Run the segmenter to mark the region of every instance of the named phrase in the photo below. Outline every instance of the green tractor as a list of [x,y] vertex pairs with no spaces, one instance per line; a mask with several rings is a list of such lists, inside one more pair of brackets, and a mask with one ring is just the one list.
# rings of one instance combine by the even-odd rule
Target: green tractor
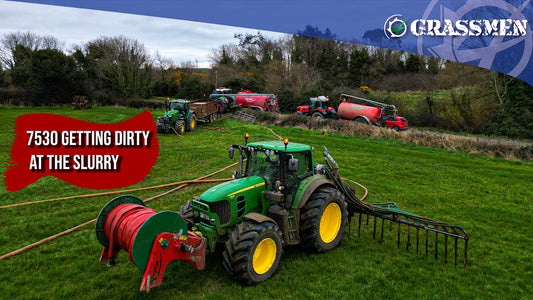
[[172,266],[176,260],[183,260],[200,270],[205,268],[205,254],[213,252],[223,243],[223,266],[237,280],[247,285],[256,284],[269,278],[275,273],[285,246],[301,244],[306,249],[316,252],[325,252],[333,249],[339,245],[348,220],[358,213],[360,227],[363,214],[374,217],[374,238],[378,218],[382,219],[381,229],[382,239],[385,219],[398,225],[398,246],[400,242],[400,228],[402,224],[408,227],[408,250],[411,245],[410,238],[411,226],[416,228],[416,248],[418,253],[418,230],[426,230],[426,255],[427,249],[428,232],[446,236],[444,247],[448,250],[447,239],[455,239],[456,263],[457,263],[457,239],[465,240],[465,264],[468,236],[460,226],[451,225],[411,214],[397,208],[395,203],[368,204],[355,197],[355,187],[345,184],[338,172],[338,165],[325,148],[324,154],[326,165],[313,163],[312,146],[285,141],[272,141],[247,143],[247,134],[245,146],[233,145],[229,148],[229,157],[232,158],[237,150],[239,157],[239,170],[234,172],[233,180],[214,186],[182,207],[179,213],[168,211],[156,212],[145,207],[142,201],[132,196],[121,196],[114,199],[102,209],[96,223],[96,236],[104,247],[100,261],[109,261],[111,266],[120,248],[129,251],[130,260],[144,272],[141,290],[146,291],[160,284],[167,266]]
[[312,147],[296,143],[290,143],[287,140],[251,143],[244,146],[232,145],[228,156],[232,157],[236,149],[239,153],[240,170],[234,174],[235,180],[218,185],[208,190],[182,210],[188,221],[190,230],[199,232],[208,239],[207,247],[210,252],[214,251],[217,243],[224,243],[224,268],[238,280],[246,284],[254,284],[273,276],[281,257],[284,245],[304,244],[305,247],[318,252],[324,252],[335,248],[340,242],[347,220],[347,205],[344,195],[338,191],[333,182],[320,172],[323,166],[313,164]]
[[193,131],[196,127],[197,122],[197,118],[195,112],[190,109],[190,101],[179,99],[177,100],[170,100],[165,102],[165,111],[164,115],[158,118],[156,124],[156,128],[158,133],[168,132],[172,130],[178,134],[182,134],[186,131]]

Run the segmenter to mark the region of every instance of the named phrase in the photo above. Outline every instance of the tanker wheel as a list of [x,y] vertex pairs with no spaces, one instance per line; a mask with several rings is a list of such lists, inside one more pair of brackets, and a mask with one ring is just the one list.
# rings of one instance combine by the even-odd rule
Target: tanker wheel
[[259,223],[249,220],[245,220],[235,226],[234,231],[230,233],[228,239],[225,243],[225,249],[223,253],[223,264],[227,271],[237,280],[247,285],[253,285],[270,278],[276,270],[283,252],[281,234],[277,225],[269,221]]
[[318,252],[325,252],[338,246],[341,240],[347,220],[347,206],[344,195],[335,188],[331,187],[319,187],[312,195],[302,209],[301,220],[302,243],[304,247],[312,249]]
[[312,114],[312,118],[319,120],[322,120],[323,119],[323,115],[321,113],[317,112],[316,112]]
[[196,128],[197,120],[195,114],[191,114],[188,119],[187,126],[187,131],[192,131]]
[[364,124],[369,125],[369,122],[365,119],[361,117],[358,117],[354,119],[354,122],[359,123],[360,123]]
[[185,132],[185,125],[183,120],[180,120],[176,121],[176,122],[174,127],[177,133],[181,135],[182,134]]

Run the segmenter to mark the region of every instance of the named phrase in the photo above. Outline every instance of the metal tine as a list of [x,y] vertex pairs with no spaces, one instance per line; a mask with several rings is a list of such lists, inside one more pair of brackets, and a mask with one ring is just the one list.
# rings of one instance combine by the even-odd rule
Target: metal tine
[[358,236],[361,236],[361,227],[362,217],[362,213],[359,213],[358,226]]
[[426,249],[425,253],[427,257],[428,255],[428,241],[429,237],[428,233],[428,229],[426,229],[425,236],[425,243]]
[[376,226],[377,218],[374,214],[374,222],[373,226],[374,224],[373,231],[373,238],[375,241],[376,237]]
[[455,257],[455,266],[457,266],[457,249],[458,239],[459,238],[455,237],[454,247]]
[[406,250],[407,251],[409,251],[410,243],[410,238],[411,226],[408,225],[407,241]]
[[367,213],[366,218],[367,216],[366,221],[366,225],[369,225],[369,216]]
[[465,246],[464,259],[464,263],[465,267],[467,266],[467,262],[468,262],[467,258],[468,246],[468,239],[465,239]]
[[419,251],[419,227],[417,227],[416,230],[416,252],[418,255]]
[[[448,250],[448,244],[447,246],[448,239],[448,235],[444,235],[444,246],[445,250],[444,255],[445,255],[444,262],[446,263],[448,262],[447,258]],[[443,226],[443,230],[447,232],[448,232],[448,231],[445,226],[444,228]]]
[[382,218],[381,234],[381,238],[380,242],[383,243],[384,239],[383,240],[384,236],[384,227],[385,219]]
[[398,223],[398,234],[397,247],[400,248],[400,241],[401,227],[401,223]]
[[[438,260],[438,232],[435,232],[435,259]],[[435,228],[437,229],[436,225]]]

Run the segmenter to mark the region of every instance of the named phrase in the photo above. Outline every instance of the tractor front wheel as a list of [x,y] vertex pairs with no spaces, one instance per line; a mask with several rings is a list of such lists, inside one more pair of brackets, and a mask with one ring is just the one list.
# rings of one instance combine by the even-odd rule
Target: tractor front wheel
[[183,120],[180,120],[176,121],[176,122],[174,127],[177,133],[181,135],[182,134],[185,132],[185,125]]
[[195,114],[191,114],[188,119],[187,126],[187,131],[193,131],[196,127],[197,119]]
[[322,114],[320,112],[316,112],[312,114],[312,118],[319,120],[322,120],[324,118]]
[[269,221],[259,223],[249,220],[245,220],[235,226],[237,227],[231,232],[225,244],[225,249],[223,253],[223,264],[227,271],[237,280],[247,285],[253,285],[270,278],[276,270],[283,252],[281,234],[277,225]]
[[313,249],[318,252],[325,252],[338,246],[341,240],[347,220],[347,206],[344,195],[335,188],[331,187],[321,187],[316,190],[307,202],[302,209],[301,220],[302,244],[307,248]]

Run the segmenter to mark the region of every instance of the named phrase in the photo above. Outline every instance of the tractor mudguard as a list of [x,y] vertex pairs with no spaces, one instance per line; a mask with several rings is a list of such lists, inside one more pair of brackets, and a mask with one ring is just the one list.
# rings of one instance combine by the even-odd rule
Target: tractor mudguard
[[[293,209],[298,209],[302,208],[313,193],[316,189],[320,187],[325,185],[335,187],[334,182],[324,177],[325,176],[316,175],[311,177],[306,178],[300,185],[300,187],[296,193],[295,200],[292,206]],[[298,201],[296,204],[296,200]]]
[[262,223],[268,221],[269,221],[277,225],[278,227],[278,223],[271,218],[261,214],[253,212],[254,213],[249,213],[244,216],[244,219],[252,220],[258,223]]

